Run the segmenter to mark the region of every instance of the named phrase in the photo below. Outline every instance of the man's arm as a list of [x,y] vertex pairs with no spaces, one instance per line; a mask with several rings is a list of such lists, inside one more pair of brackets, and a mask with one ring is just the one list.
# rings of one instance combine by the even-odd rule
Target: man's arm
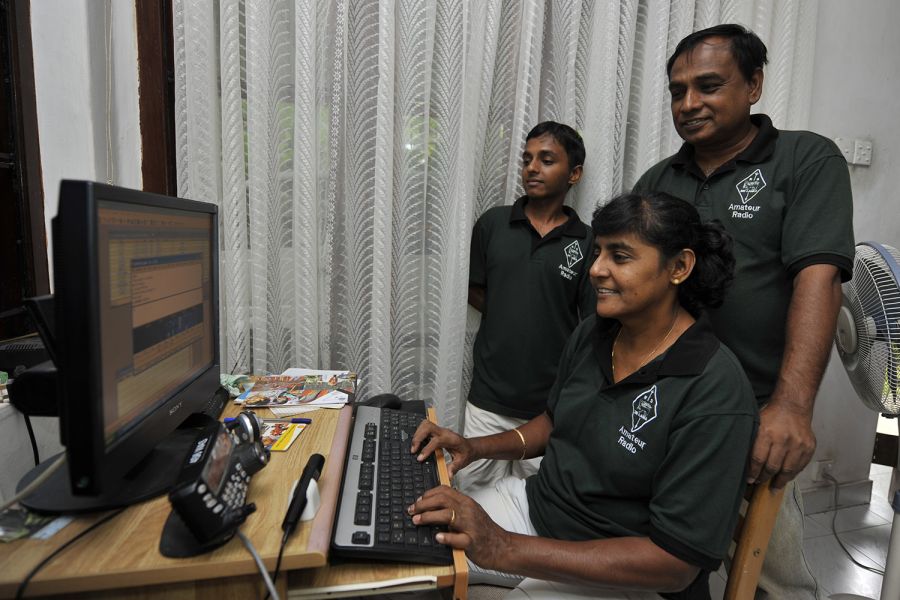
[[468,304],[484,314],[485,294],[485,287],[470,284],[468,288]]
[[785,348],[781,367],[775,389],[769,402],[760,412],[760,427],[751,454],[748,478],[749,482],[764,481],[772,478],[772,487],[778,489],[796,477],[809,461],[814,453],[816,442],[811,426],[815,397],[829,358],[841,299],[840,273],[837,267],[827,264],[816,264],[802,269],[796,276],[793,283],[794,289],[787,316]]

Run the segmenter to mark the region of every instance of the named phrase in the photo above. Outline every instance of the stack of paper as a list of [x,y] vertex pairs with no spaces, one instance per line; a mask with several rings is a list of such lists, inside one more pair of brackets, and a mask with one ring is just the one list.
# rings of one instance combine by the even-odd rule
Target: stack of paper
[[242,404],[248,408],[269,408],[277,417],[285,417],[323,408],[342,408],[348,401],[349,393],[356,391],[356,373],[339,370],[319,370],[299,368],[291,368],[276,376],[255,377],[251,388],[236,398],[235,402]]

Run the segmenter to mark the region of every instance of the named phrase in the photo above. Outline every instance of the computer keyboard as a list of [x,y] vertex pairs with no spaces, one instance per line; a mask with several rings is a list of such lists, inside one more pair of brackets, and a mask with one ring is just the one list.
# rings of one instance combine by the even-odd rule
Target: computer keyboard
[[423,412],[364,406],[357,406],[350,436],[340,497],[336,514],[332,549],[335,556],[381,559],[395,561],[434,564],[450,564],[452,560],[451,548],[435,542],[434,535],[445,528],[414,525],[406,509],[425,491],[439,484],[436,463],[433,455],[420,464],[410,451],[412,435],[425,416]]

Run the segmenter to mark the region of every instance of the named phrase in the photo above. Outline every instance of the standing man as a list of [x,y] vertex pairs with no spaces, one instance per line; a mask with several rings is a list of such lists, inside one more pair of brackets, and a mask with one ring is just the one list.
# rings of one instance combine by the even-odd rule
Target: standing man
[[811,428],[814,400],[829,357],[841,295],[840,283],[850,278],[854,250],[851,189],[846,161],[832,141],[807,131],[777,131],[767,115],[749,113],[762,94],[766,47],[755,34],[738,25],[720,25],[690,34],[679,43],[667,64],[672,114],[676,130],[685,143],[677,153],[648,170],[635,185],[636,191],[661,190],[692,202],[704,219],[719,219],[735,240],[736,277],[722,307],[710,313],[717,336],[738,356],[752,384],[761,409],[761,424],[749,459],[748,480],[753,483],[770,479],[774,488],[788,487],[770,544],[759,587],[773,599],[818,598],[817,586],[802,555],[802,506],[793,480],[812,458],[816,442]]
[[[596,311],[596,297],[589,279],[593,242],[591,230],[565,202],[569,188],[580,181],[586,152],[581,136],[570,126],[550,121],[539,123],[527,135],[520,169],[525,194],[511,206],[492,207],[479,218],[474,227],[471,242],[468,302],[483,314],[473,349],[473,375],[465,413],[464,436],[469,437],[489,435],[514,429],[544,412],[565,342],[583,317]],[[468,491],[510,475],[523,478],[536,472],[538,461],[479,460],[457,474],[456,486]],[[522,438],[524,457],[526,443]]]

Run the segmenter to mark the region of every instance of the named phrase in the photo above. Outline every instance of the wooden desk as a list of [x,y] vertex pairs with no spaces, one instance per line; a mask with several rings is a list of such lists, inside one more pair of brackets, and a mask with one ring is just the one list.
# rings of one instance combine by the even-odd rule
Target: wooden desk
[[[29,584],[25,596],[65,594],[67,598],[147,598],[231,600],[263,597],[265,589],[252,557],[236,537],[212,553],[186,559],[164,558],[158,551],[160,535],[171,506],[165,496],[131,507],[74,544],[46,565]],[[313,419],[288,452],[273,452],[269,465],[253,477],[247,499],[258,507],[240,529],[256,548],[270,572],[274,569],[281,538],[280,525],[288,505],[290,488],[312,453],[319,452],[326,458],[325,469],[318,482],[323,504],[313,520],[301,524],[286,546],[277,585],[280,597],[288,598],[288,584],[308,586],[311,582],[296,578],[290,571],[320,567],[309,572],[329,584],[354,582],[364,578],[393,579],[409,575],[435,575],[439,587],[454,585],[454,568],[411,565],[363,565],[350,569],[326,567],[334,509],[340,486],[351,409],[339,410],[322,409],[308,414]],[[28,572],[59,546],[104,516],[93,515],[78,518],[47,541],[24,540],[0,545],[0,598],[11,598]],[[465,575],[461,576],[462,589],[453,595],[465,598]],[[229,406],[225,414],[236,414],[239,407]],[[460,570],[465,573],[464,558]]]

